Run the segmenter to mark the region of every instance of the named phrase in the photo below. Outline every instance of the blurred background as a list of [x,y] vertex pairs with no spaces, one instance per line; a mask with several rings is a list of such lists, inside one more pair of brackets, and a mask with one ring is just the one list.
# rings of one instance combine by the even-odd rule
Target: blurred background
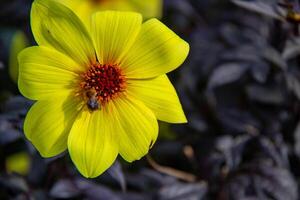
[[169,27],[188,42],[191,47],[189,56],[183,66],[169,75],[177,90],[189,121],[187,125],[172,125],[160,122],[160,133],[157,142],[146,157],[130,164],[119,158],[109,170],[96,179],[84,179],[76,170],[67,153],[50,159],[43,159],[30,143],[26,140],[22,131],[22,125],[27,111],[33,103],[20,95],[17,86],[17,53],[26,46],[35,44],[30,30],[29,19],[31,0],[0,0],[0,199],[32,200],[61,199],[130,200],[257,200],[299,200],[300,172],[300,38],[299,32],[300,9],[298,0],[255,0],[251,1],[235,0],[164,0],[156,15]]

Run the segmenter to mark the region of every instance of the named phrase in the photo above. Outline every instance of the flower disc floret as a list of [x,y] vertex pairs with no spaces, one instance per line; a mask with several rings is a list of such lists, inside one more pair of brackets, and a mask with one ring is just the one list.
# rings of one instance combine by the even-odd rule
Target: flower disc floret
[[82,82],[79,84],[83,92],[84,97],[89,99],[87,101],[89,108],[93,110],[93,104],[95,104],[94,100],[98,101],[101,105],[105,105],[108,101],[116,97],[121,93],[125,91],[126,81],[125,77],[122,73],[120,68],[116,65],[109,65],[97,63],[89,67],[88,71],[82,74]]

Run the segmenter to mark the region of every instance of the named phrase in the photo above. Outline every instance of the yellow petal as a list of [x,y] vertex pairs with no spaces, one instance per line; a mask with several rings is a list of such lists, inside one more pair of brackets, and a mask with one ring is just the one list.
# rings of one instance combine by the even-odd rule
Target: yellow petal
[[79,115],[75,121],[70,133],[68,140],[68,149],[72,160],[75,164],[77,168],[84,177],[90,178],[97,177],[112,165],[116,158],[118,153],[117,139],[114,134],[116,134],[114,127],[114,123],[111,121],[112,117],[105,106],[102,110],[92,112],[85,110]]
[[53,49],[45,47],[31,47],[22,51],[19,55],[19,81],[18,83],[20,92],[25,96],[30,99],[36,100],[45,99],[54,96],[64,95],[74,88],[74,84],[77,84],[78,72],[84,69],[77,64],[67,56]]
[[70,9],[63,5],[55,1],[51,0],[35,0],[32,6],[31,13],[31,25],[32,29],[35,39],[39,45],[43,45],[55,48],[55,49],[64,53],[69,56],[80,64],[84,65],[88,65],[92,62],[95,62],[95,54],[91,38],[88,32],[83,24],[80,20]]
[[68,134],[80,108],[80,104],[72,97],[61,97],[59,98],[53,98],[50,100],[41,100],[35,103],[30,110],[27,115],[24,124],[24,131],[26,136],[32,143],[37,149],[43,157],[50,157],[55,156],[67,149],[67,142]]
[[160,18],[162,14],[163,0],[149,0],[145,1],[137,0],[129,0],[125,2],[132,5],[133,9],[131,10],[134,11],[142,13],[143,17],[148,18],[153,18],[151,17]]
[[87,29],[89,29],[91,20],[90,21],[91,16],[95,11],[99,11],[95,6],[93,0],[55,0],[56,1],[63,4],[64,5],[72,10],[81,20],[86,26]]
[[158,18],[161,17],[162,11],[162,0],[149,0],[145,1],[137,0],[110,0],[108,1],[101,1],[97,4],[91,2],[93,1],[89,1],[94,7],[94,9],[103,10],[109,10],[128,11],[132,11],[141,13],[145,18],[149,18],[154,17]]
[[150,78],[162,75],[175,69],[181,65],[187,57],[189,50],[189,45],[185,41],[180,38],[163,24],[159,21],[155,19],[151,19],[143,24],[140,32],[135,42],[132,47],[128,52],[128,53],[121,62],[120,66],[124,69],[125,76],[132,78]]
[[72,10],[73,10],[74,13],[77,14],[74,10],[77,6],[79,6],[82,2],[86,2],[86,0],[81,1],[83,0],[53,0],[60,3],[66,6]]
[[102,12],[99,12],[93,15],[92,20],[91,30],[93,39],[97,54],[98,60],[103,64],[118,64],[120,60],[129,49],[132,45],[136,38],[140,30],[141,25],[142,21],[142,17],[140,14],[129,12],[106,11]]
[[166,75],[163,75],[156,78],[150,79],[138,79],[128,80],[128,91],[131,95],[140,100],[148,107],[152,110],[158,119],[164,121],[171,123],[186,123],[187,121],[176,92],[176,91]]
[[28,46],[28,42],[26,37],[24,33],[21,31],[17,31],[14,35],[12,39],[10,50],[9,61],[9,72],[10,76],[15,83],[19,82],[18,81],[18,71],[19,73],[18,61],[17,57],[19,53],[20,52],[26,47]]
[[128,96],[129,97],[119,98],[114,100],[114,108],[110,111],[115,118],[114,126],[117,130],[119,141],[119,152],[122,157],[129,162],[136,160],[138,160],[142,157],[147,154],[149,150],[155,142],[157,138],[158,132],[158,123],[156,118],[152,111],[148,108],[140,101]]
[[162,14],[162,0],[149,0],[145,1],[137,0],[109,0],[105,1],[85,0],[55,0],[62,3],[71,9],[79,16],[82,21],[87,22],[88,22],[91,14],[97,11],[111,10],[122,11],[132,11],[140,13],[146,18],[157,17],[155,18],[160,18]]

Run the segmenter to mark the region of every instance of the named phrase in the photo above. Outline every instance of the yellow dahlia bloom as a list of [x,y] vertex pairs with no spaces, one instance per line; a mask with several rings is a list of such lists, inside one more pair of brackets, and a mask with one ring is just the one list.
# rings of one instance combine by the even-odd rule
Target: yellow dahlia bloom
[[143,17],[148,18],[155,17],[160,18],[162,14],[162,0],[55,0],[62,3],[68,7],[76,13],[83,21],[88,23],[90,17],[93,12],[98,11],[109,10],[124,11],[132,11],[142,13]]
[[12,173],[14,172],[23,175],[27,175],[29,171],[31,166],[31,162],[29,154],[26,152],[18,152],[8,157],[5,162],[5,165],[7,172]]
[[185,123],[186,119],[175,90],[165,74],[177,68],[186,59],[189,49],[189,45],[159,21],[152,19],[142,24],[142,15],[131,12],[107,11],[95,13],[91,18],[91,28],[89,32],[76,15],[69,9],[63,5],[52,0],[35,0],[32,6],[31,17],[31,24],[33,33],[38,46],[28,48],[21,52],[19,56],[20,69],[19,74],[19,89],[25,97],[37,101],[27,114],[24,124],[25,135],[44,157],[52,157],[68,149],[72,160],[80,172],[86,177],[96,177],[110,167],[119,153],[127,161],[131,162],[139,159],[146,154],[156,140],[158,132],[158,126],[157,119],[172,123]]

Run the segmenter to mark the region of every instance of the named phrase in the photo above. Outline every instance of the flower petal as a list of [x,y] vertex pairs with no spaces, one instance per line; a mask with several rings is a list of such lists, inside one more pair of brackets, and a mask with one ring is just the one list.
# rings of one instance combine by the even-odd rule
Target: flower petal
[[9,55],[9,74],[13,81],[16,83],[18,82],[18,75],[19,71],[18,60],[17,58],[19,53],[25,48],[29,45],[29,43],[25,34],[21,31],[17,31],[13,36],[11,43]]
[[151,19],[144,23],[135,43],[121,62],[120,65],[124,70],[127,77],[134,78],[150,78],[162,75],[175,69],[181,65],[187,57],[189,50],[189,45],[163,24],[159,21],[155,19]]
[[83,69],[71,59],[63,54],[53,49],[45,47],[31,47],[22,51],[19,55],[19,79],[18,86],[19,84],[19,89],[24,96],[30,99],[36,100],[47,99],[53,96],[57,96],[64,95],[69,92],[73,85],[75,84],[78,77],[78,72]]
[[108,1],[101,1],[101,2],[97,4],[91,3],[91,1],[87,1],[91,4],[91,8],[93,5],[94,11],[97,10],[110,10],[127,11],[131,11],[140,13],[146,18],[157,17],[157,18],[161,17],[162,11],[162,0],[149,0],[145,1],[137,0],[116,0],[110,1],[112,0]]
[[152,110],[158,119],[164,121],[171,123],[186,123],[187,121],[176,92],[176,91],[166,75],[163,75],[156,78],[150,79],[136,79],[128,80],[128,91],[131,95],[140,100],[148,107]]
[[89,31],[91,21],[90,19],[92,14],[95,12],[101,10],[97,7],[99,6],[95,6],[95,2],[88,0],[54,0],[64,5],[73,11],[81,20],[86,26],[86,27]]
[[147,154],[149,150],[155,142],[157,138],[158,134],[158,123],[156,118],[152,111],[148,108],[140,101],[128,96],[127,97],[115,99],[114,102],[114,109],[110,111],[115,116],[115,120],[114,125],[118,131],[119,143],[119,152],[122,157],[129,162],[136,160],[138,160],[142,157]]
[[151,18],[153,17],[157,18],[161,18],[163,5],[162,6],[163,1],[161,0],[149,0],[145,1],[137,0],[133,0],[129,1],[133,8],[132,10],[138,12],[142,13],[145,18]]
[[117,157],[118,151],[117,139],[114,134],[116,133],[113,127],[114,125],[111,119],[110,113],[106,109],[108,108],[104,108],[101,110],[92,112],[85,110],[79,115],[75,121],[70,133],[68,140],[68,147],[70,154],[72,160],[81,174],[88,178],[92,178],[98,176],[111,166]]
[[120,60],[133,44],[140,30],[142,21],[142,16],[139,14],[131,12],[105,11],[103,12],[99,12],[93,15],[92,20],[91,30],[97,54],[98,60],[103,64],[118,64]]
[[67,146],[67,142],[68,134],[71,128],[79,109],[79,105],[77,101],[73,98],[63,97],[58,98],[54,98],[50,100],[42,100],[37,102],[32,106],[27,115],[24,124],[24,130],[26,137],[30,140],[40,153],[44,157],[50,157],[55,156],[66,150]]
[[31,25],[32,29],[35,39],[39,45],[43,45],[54,48],[59,51],[69,56],[80,64],[84,65],[88,65],[92,62],[96,62],[95,54],[92,41],[90,36],[88,32],[83,24],[80,20],[70,9],[56,1],[50,0],[35,0],[32,6],[31,13]]

